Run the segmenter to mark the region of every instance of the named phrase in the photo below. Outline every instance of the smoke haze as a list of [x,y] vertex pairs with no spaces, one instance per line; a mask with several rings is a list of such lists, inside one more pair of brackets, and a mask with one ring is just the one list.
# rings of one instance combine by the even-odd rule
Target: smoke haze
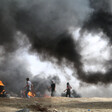
[[[87,83],[94,84],[102,83],[107,84],[112,82],[111,58],[101,62],[103,66],[104,65],[106,69],[106,72],[98,71],[88,71],[84,70],[83,54],[82,56],[81,53],[82,49],[81,44],[81,40],[83,40],[85,33],[88,34],[90,33],[94,35],[98,34],[102,32],[101,38],[108,42],[108,46],[112,47],[111,46],[112,37],[111,39],[112,32],[111,29],[112,22],[111,17],[112,19],[112,0],[101,0],[99,1],[93,0],[54,0],[2,0],[0,2],[0,40],[1,54],[0,52],[1,57],[0,66],[0,78],[5,82],[12,88],[14,88],[13,85],[8,83],[13,80],[17,80],[22,82],[27,76],[32,78],[32,74],[26,69],[28,64],[22,64],[15,59],[16,51],[21,47],[25,47],[27,43],[29,46],[28,48],[30,53],[37,53],[42,61],[48,60],[61,66],[64,64],[72,69],[74,72],[73,77],[74,75],[77,79]],[[75,30],[80,27],[80,36],[78,41],[74,40],[74,38],[70,31],[70,27],[74,27],[74,31]],[[25,36],[17,36],[17,32],[21,32],[20,33]],[[10,76],[10,81],[6,78]],[[19,89],[23,85],[21,82]],[[22,41],[22,46],[21,45],[21,39]],[[15,83],[18,81],[13,81]],[[109,62],[109,67],[108,65]]]

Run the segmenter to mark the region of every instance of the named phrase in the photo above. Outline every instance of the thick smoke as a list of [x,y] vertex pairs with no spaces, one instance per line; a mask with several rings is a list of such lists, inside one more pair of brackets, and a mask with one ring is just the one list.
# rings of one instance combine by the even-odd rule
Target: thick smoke
[[[14,36],[16,31],[20,31],[28,36],[28,38],[32,45],[32,48],[41,53],[42,53],[43,49],[45,51],[47,50],[48,52],[52,52],[48,50],[51,49],[52,43],[54,45],[52,48],[52,49],[56,49],[57,45],[61,39],[60,37],[60,35],[66,32],[69,27],[73,25],[77,26],[82,25],[83,22],[88,14],[90,13],[88,5],[89,4],[88,0],[82,1],[84,0],[74,0],[76,1],[70,0],[71,1],[65,0],[61,0],[63,1],[57,0],[37,0],[39,1],[34,0],[30,1],[31,0],[12,0],[1,0],[0,3],[1,4],[0,9],[0,14],[1,30],[0,34],[1,40],[1,45],[4,45],[4,47],[9,48],[5,46],[10,44],[10,49],[12,48],[13,49],[17,47],[15,46],[11,46],[12,45],[14,45],[15,40]],[[60,40],[56,38],[59,37],[60,39]],[[55,53],[50,53],[53,54]],[[56,45],[55,43],[56,41]]]
[[[81,65],[80,59],[81,57],[77,52],[75,43],[72,38],[71,34],[68,33],[68,28],[73,25],[77,26],[82,25],[82,24],[86,17],[90,12],[89,9],[91,8],[87,5],[89,4],[88,0],[82,1],[84,0],[69,0],[71,1],[65,0],[61,0],[63,1],[57,0],[37,0],[39,1],[34,0],[30,1],[31,0],[1,0],[0,3],[0,44],[4,51],[5,52],[3,56],[11,55],[11,53],[17,51],[15,50],[19,47],[17,44],[17,40],[22,39],[19,37],[15,36],[17,32],[18,31],[19,31],[26,35],[31,45],[31,50],[29,51],[32,51],[40,53],[43,58],[52,61],[52,58],[49,57],[52,57],[58,59],[57,63],[60,63],[65,59],[69,61],[74,63],[77,68]],[[23,81],[24,78],[27,73],[23,73],[23,80],[22,77],[18,77],[19,70],[15,75],[15,78],[12,74],[14,73],[10,72],[8,75],[5,71],[4,77],[0,73],[1,79],[1,80],[6,81],[8,76],[10,75],[14,81],[15,82],[16,78],[17,78]],[[7,63],[10,63],[10,59],[9,61],[8,58],[5,58],[6,64],[4,62],[4,67],[1,63],[1,65],[4,69],[4,70],[8,68],[8,66],[12,66],[13,69],[13,65],[8,65]]]
[[[112,37],[111,39],[112,33],[112,28],[111,30],[112,23],[112,19],[111,4],[112,1],[110,0],[107,1],[105,0],[98,1],[94,0],[90,0],[90,5],[92,9],[93,7],[93,13],[91,13],[89,18],[85,22],[82,28],[83,33],[85,31],[86,31],[90,32],[94,34],[97,34],[99,32],[103,32],[106,36],[103,37],[102,35],[102,38],[106,37],[107,40],[109,40],[109,43],[111,47]],[[108,68],[108,69],[106,73],[99,72],[93,73],[86,73],[86,75],[82,75],[84,76],[80,78],[84,79],[85,82],[89,83],[93,83],[97,84],[98,82],[102,82],[108,84],[106,83],[111,83],[112,75],[111,76],[112,71],[111,68],[106,67]],[[111,64],[111,59],[110,62]]]
[[[71,97],[74,98],[80,98],[82,96],[79,94],[73,89],[71,92]],[[66,93],[64,92],[65,93],[61,93],[62,98],[63,97],[66,97]]]
[[[111,69],[108,70],[107,73],[103,74],[101,72],[93,73],[90,72],[86,73],[83,69],[83,63],[81,59],[80,51],[77,44],[74,40],[72,36],[69,32],[68,29],[72,26],[76,28],[79,27],[82,29],[82,32],[89,31],[96,33],[100,31],[101,31],[105,34],[106,34],[111,44],[111,26],[112,22],[111,20],[112,16],[111,11],[111,0],[107,1],[108,0],[101,0],[98,2],[95,0],[31,0],[1,0],[0,3],[0,44],[3,48],[6,55],[10,55],[11,53],[16,51],[18,47],[17,44],[17,39],[20,39],[15,36],[17,31],[19,31],[26,35],[26,36],[28,40],[31,45],[30,50],[32,52],[38,52],[44,60],[49,60],[54,62],[53,58],[57,59],[56,63],[61,64],[64,60],[68,60],[65,62],[71,62],[65,64],[71,66],[70,63],[72,63],[74,67],[73,68],[77,73],[77,78],[85,82],[89,83],[93,83],[97,84],[99,82],[108,83],[112,82]],[[8,68],[8,66],[2,66],[2,64],[0,64],[3,68]],[[5,71],[6,74],[5,74],[3,79],[8,76],[6,72]],[[105,7],[101,8],[104,3]],[[7,58],[6,62],[10,62]],[[0,73],[1,79],[3,77]],[[18,78],[18,75],[14,76]],[[15,79],[12,74],[13,79]]]
[[16,58],[17,57],[13,54],[11,55],[10,53],[10,56],[7,56],[3,59],[1,59],[0,64],[0,80],[2,80],[5,85],[5,88],[8,94],[9,93],[20,94],[20,90],[22,90],[23,89],[25,85],[25,81],[26,77],[30,77],[29,76],[31,77],[31,73],[26,69],[27,67],[27,63],[23,62]]
[[34,90],[38,97],[39,96],[44,96],[48,91],[50,93],[51,88],[50,90],[52,79],[56,85],[59,85],[60,84],[60,80],[58,76],[50,76],[46,78],[41,77],[41,75],[44,75],[42,74],[39,75],[39,73],[37,76],[33,77],[32,82],[35,89],[36,90]]
[[111,42],[112,40],[111,38],[112,32],[111,33],[112,28],[111,30],[112,22],[112,15],[110,3],[110,0],[106,1],[107,0],[103,0],[95,2],[95,0],[89,0],[91,1],[90,4],[93,9],[93,14],[92,12],[89,18],[85,23],[83,27],[83,29],[90,31],[95,33],[96,31],[96,33],[102,31],[104,32],[102,33],[105,33],[110,40]]

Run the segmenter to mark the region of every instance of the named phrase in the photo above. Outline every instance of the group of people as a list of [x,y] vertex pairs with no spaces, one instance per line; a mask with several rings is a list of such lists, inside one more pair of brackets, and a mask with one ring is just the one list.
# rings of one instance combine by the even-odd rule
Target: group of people
[[[31,97],[27,94],[30,92],[32,92],[33,86],[33,85],[29,79],[30,78],[26,78],[26,86],[24,88],[26,89],[25,94],[26,97],[29,98]],[[51,95],[52,97],[55,96],[56,86],[55,82],[54,82],[52,79],[50,88],[51,92]],[[71,91],[70,91],[72,88],[69,83],[70,82],[67,82],[66,89],[63,91],[66,92],[66,98],[67,96],[71,97]]]

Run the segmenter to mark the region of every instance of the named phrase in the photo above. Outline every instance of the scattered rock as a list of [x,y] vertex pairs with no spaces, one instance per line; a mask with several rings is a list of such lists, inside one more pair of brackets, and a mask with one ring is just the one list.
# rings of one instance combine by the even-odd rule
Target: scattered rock
[[56,109],[54,109],[53,112],[58,112],[58,110]]
[[29,109],[23,109],[21,110],[15,112],[30,112]]
[[47,108],[42,106],[43,105],[39,105],[35,104],[37,105],[30,105],[29,108],[30,108],[37,111],[48,112],[48,109]]

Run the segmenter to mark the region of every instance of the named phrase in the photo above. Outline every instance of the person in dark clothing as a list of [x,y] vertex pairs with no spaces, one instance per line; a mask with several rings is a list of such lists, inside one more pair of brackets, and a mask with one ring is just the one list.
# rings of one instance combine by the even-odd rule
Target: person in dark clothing
[[51,96],[54,96],[54,94],[56,86],[53,80],[52,79],[51,86]]
[[71,97],[71,91],[70,91],[72,88],[69,83],[68,81],[67,83],[67,87],[65,91],[66,91],[66,98],[69,94],[69,97]]

